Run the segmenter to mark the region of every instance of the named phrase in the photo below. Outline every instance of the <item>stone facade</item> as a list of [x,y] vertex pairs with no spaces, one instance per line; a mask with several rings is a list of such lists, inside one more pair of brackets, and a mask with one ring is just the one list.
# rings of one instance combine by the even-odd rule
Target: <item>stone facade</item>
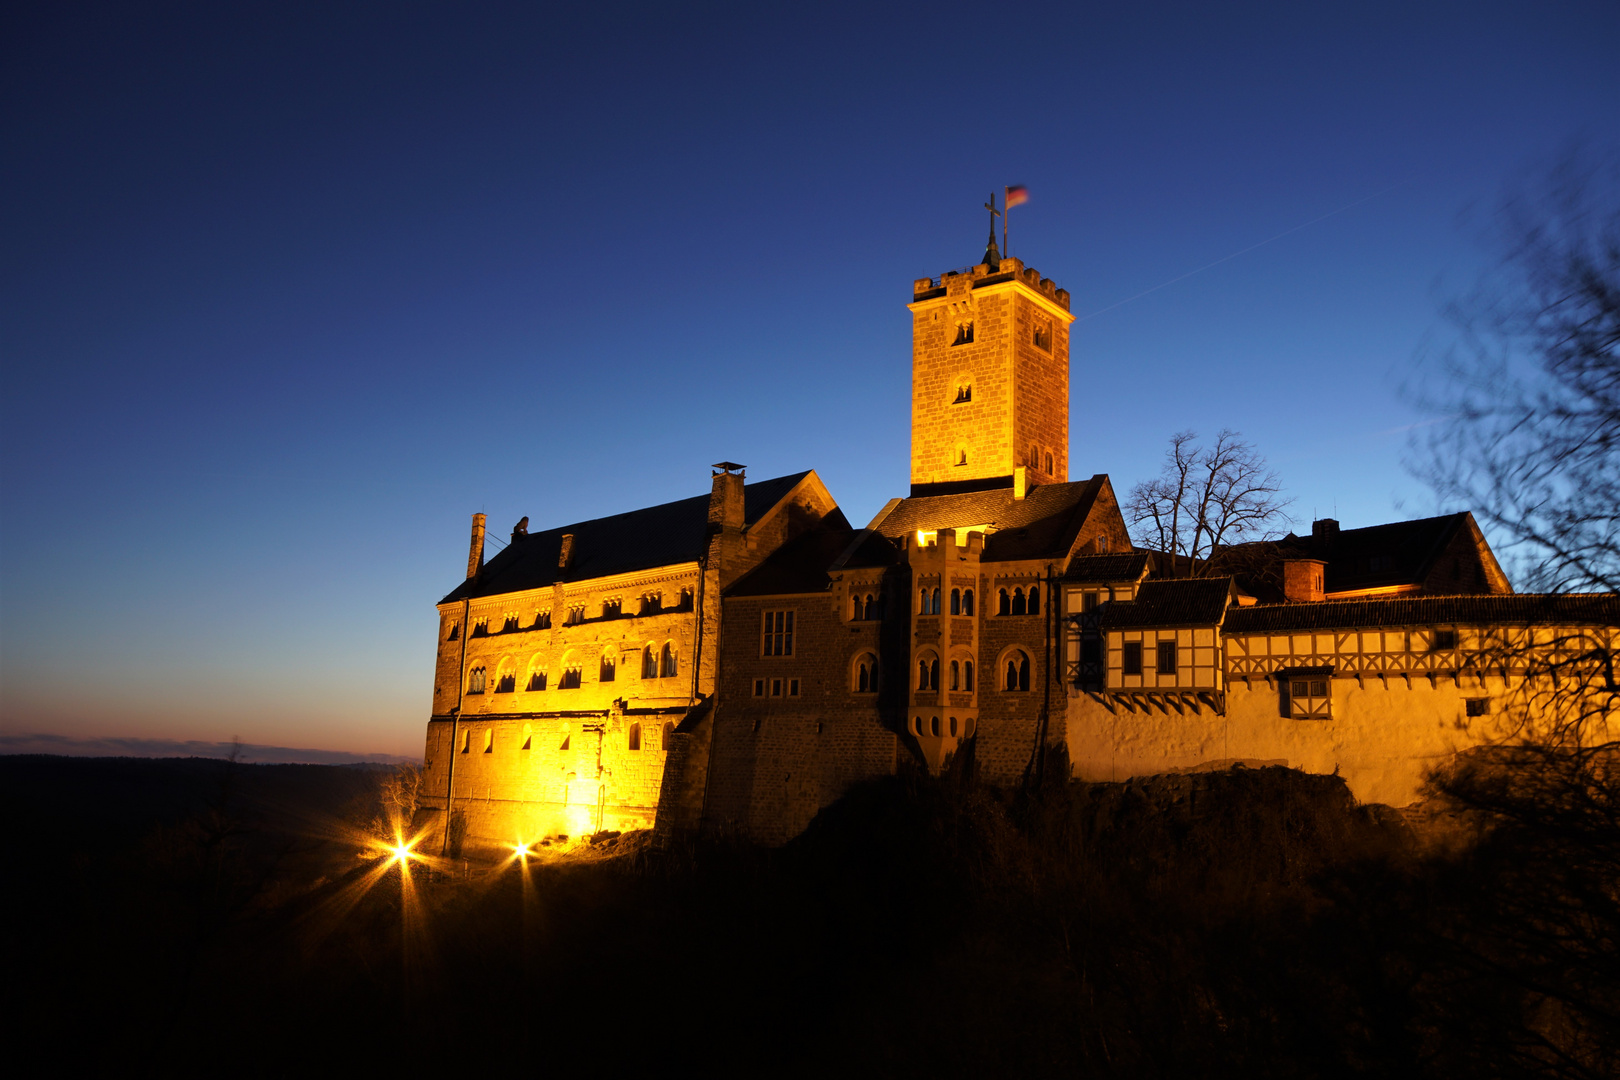
[[[1334,521],[1244,554],[1252,576],[1175,580],[1175,561],[1133,548],[1108,476],[1068,481],[1069,294],[1012,258],[913,282],[911,490],[856,530],[812,471],[749,484],[735,463],[715,465],[708,495],[528,535],[520,525],[506,549],[484,561],[484,516],[475,514],[465,582],[442,600],[419,841],[436,850],[486,852],[613,829],[699,831],[775,843],[790,839],[855,782],[912,767],[938,772],[957,762],[983,782],[1016,785],[1059,747],[1088,780],[1259,762],[1342,773],[1359,797],[1399,803],[1412,799],[1426,769],[1485,736],[1466,722],[1516,676],[1482,667],[1470,642],[1508,618],[1532,627],[1547,619],[1515,598],[1473,520],[1467,514],[1341,531]],[[1613,597],[1563,626],[1598,625],[1612,646]],[[1508,608],[1458,608],[1459,597],[1420,598],[1448,590],[1509,604]]]

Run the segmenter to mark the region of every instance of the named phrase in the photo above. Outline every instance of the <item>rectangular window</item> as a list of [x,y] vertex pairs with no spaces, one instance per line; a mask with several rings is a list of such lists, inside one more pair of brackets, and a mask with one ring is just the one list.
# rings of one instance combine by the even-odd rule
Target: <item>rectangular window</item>
[[1143,668],[1142,646],[1141,642],[1128,642],[1123,644],[1122,669],[1123,674],[1138,676],[1142,674]]
[[1465,699],[1465,714],[1470,717],[1475,717],[1488,715],[1490,711],[1490,702],[1488,698]]
[[781,679],[773,679],[771,682],[771,697],[782,697],[783,683]]
[[537,630],[551,629],[551,614],[549,610],[539,612],[536,618],[533,628]]
[[619,616],[621,612],[622,601],[618,599],[604,601],[602,609],[602,614],[603,618],[615,618]]
[[800,692],[799,688],[800,684],[798,679],[791,679],[788,683],[788,696],[793,697],[798,697]]
[[1035,320],[1033,328],[1033,345],[1044,350],[1051,350],[1051,325],[1043,320]]
[[565,625],[571,626],[581,624],[584,620],[584,608],[581,606],[570,608],[566,619]]
[[1285,714],[1297,719],[1329,719],[1331,715],[1331,679],[1325,676],[1314,676],[1308,677],[1292,676],[1283,683],[1286,705]]
[[1457,647],[1456,631],[1452,629],[1440,629],[1433,632],[1431,643],[1431,651],[1453,650]]
[[1100,599],[1099,593],[1095,591],[1088,591],[1083,594],[1083,601],[1082,608],[1084,612],[1094,612],[1099,605]]
[[1177,647],[1174,641],[1160,641],[1157,646],[1157,673],[1161,675],[1174,675],[1177,671]]
[[795,613],[791,611],[766,611],[764,615],[763,644],[763,656],[793,656],[794,617]]
[[753,696],[757,698],[765,696],[765,688],[766,684],[764,679],[755,679],[753,687]]

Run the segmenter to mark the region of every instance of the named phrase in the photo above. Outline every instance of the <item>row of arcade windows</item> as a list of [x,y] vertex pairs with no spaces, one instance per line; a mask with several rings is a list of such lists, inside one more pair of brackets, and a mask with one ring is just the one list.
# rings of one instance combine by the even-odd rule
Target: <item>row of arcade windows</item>
[[[643,748],[640,722],[631,722],[625,733],[625,749],[629,751],[639,751]],[[481,739],[476,740],[482,752],[488,754],[495,751],[494,731],[492,727],[484,730]],[[475,742],[473,730],[469,727],[462,730],[461,753],[470,753]],[[674,722],[666,722],[662,727],[662,748],[668,751],[675,728]],[[525,726],[522,744],[518,747],[522,751],[532,751],[534,738],[531,729]],[[571,751],[571,734],[565,732],[558,746],[560,752]]]
[[[551,611],[539,611],[527,627],[523,626],[520,616],[513,614],[503,616],[500,633],[511,633],[526,630],[544,630],[552,628]],[[654,592],[639,597],[639,615],[656,615],[671,609],[664,608],[662,594]],[[602,602],[601,617],[607,619],[622,616],[622,598],[613,598]],[[585,606],[577,605],[569,608],[564,624],[569,626],[578,625],[586,621]],[[680,592],[678,606],[673,610],[677,612],[690,611],[693,606],[693,591],[684,587]],[[471,636],[476,638],[490,635],[488,617],[474,621]],[[457,641],[460,635],[460,623],[452,623],[446,640]]]
[[[678,653],[671,644],[667,643],[657,652],[649,645],[644,648],[642,654],[642,679],[678,677]],[[486,667],[478,666],[469,671],[467,694],[485,694],[489,689]],[[558,689],[578,689],[582,682],[582,667],[576,663],[565,667],[557,685]],[[617,659],[609,654],[602,657],[599,664],[598,681],[603,683],[616,681]],[[542,691],[548,689],[548,674],[544,669],[532,672],[525,687],[529,691]],[[511,673],[500,676],[493,689],[493,693],[510,693],[516,691],[516,675]]]
[[798,697],[800,693],[800,679],[775,679],[755,679],[753,686],[753,696],[757,698],[770,697],[774,698],[787,697]]
[[1010,592],[1005,588],[998,590],[998,615],[1007,616],[1036,615],[1040,613],[1040,587],[1032,586],[1026,594],[1023,588],[1015,588]]
[[[950,691],[972,692],[975,688],[974,662],[951,660],[948,666],[948,687]],[[919,662],[918,691],[935,691],[939,690],[940,668],[940,660],[932,658],[921,658]]]

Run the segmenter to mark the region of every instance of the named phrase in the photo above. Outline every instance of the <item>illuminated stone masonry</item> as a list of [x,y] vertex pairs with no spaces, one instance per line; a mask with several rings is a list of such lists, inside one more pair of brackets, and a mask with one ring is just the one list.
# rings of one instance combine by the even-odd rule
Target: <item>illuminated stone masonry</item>
[[441,600],[432,711],[427,725],[421,843],[437,851],[485,853],[612,830],[698,831],[777,843],[790,839],[856,782],[906,769],[961,769],[998,786],[1019,784],[1064,750],[1077,778],[1107,780],[1170,771],[1275,763],[1343,775],[1359,798],[1403,804],[1415,797],[1427,770],[1487,738],[1504,698],[1529,675],[1520,664],[1487,662],[1514,641],[1553,655],[1579,641],[1614,642],[1615,597],[1516,597],[1470,514],[1344,530],[1319,520],[1309,536],[1235,549],[1232,576],[1178,579],[1171,560],[1132,546],[1108,476],[1069,482],[1069,293],[989,248],[979,265],[913,281],[910,491],[854,529],[814,471],[747,483],[742,465],[717,463],[708,494],[529,535],[526,517],[486,563],[484,515],[474,515],[465,581]]

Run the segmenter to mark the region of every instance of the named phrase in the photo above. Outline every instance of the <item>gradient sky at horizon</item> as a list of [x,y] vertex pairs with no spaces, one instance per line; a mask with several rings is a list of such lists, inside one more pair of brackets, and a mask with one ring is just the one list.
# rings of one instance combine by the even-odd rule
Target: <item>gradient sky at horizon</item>
[[1419,353],[1446,333],[1439,307],[1488,265],[1478,232],[1504,187],[1581,141],[1613,141],[1620,109],[1620,6],[1612,3],[1253,5],[614,6],[418,4],[25,4],[9,8],[0,41],[5,168],[0,303],[0,731],[98,739],[227,740],[358,753],[419,754],[430,700],[436,601],[461,578],[470,513],[486,510],[496,536],[526,513],[535,530],[705,492],[710,461],[744,461],[753,480],[815,467],[857,525],[907,485],[910,282],[979,258],[990,190],[1022,182],[1032,197],[1013,217],[1011,250],[1073,294],[1071,459],[1076,477],[1107,471],[1120,493],[1154,472],[1172,431],[1241,430],[1280,471],[1300,522],[1333,514],[1349,528],[1438,510],[1400,465],[1406,430],[1423,419],[1398,393]]

